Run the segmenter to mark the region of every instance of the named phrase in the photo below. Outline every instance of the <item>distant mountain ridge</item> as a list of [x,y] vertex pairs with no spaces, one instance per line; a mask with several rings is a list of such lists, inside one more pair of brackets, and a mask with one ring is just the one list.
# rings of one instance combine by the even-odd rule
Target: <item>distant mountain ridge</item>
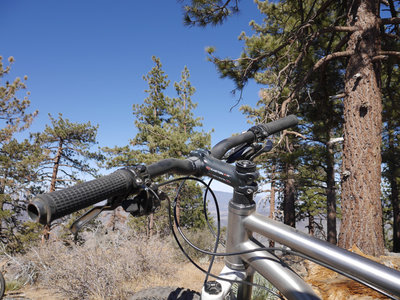
[[[232,198],[232,193],[220,191],[215,191],[214,189],[214,193],[217,199],[220,213],[221,226],[227,226],[228,218],[228,210],[229,202]],[[257,212],[265,216],[269,217],[270,209],[269,203],[262,203],[263,197],[260,195],[256,195],[255,200],[257,207]],[[207,196],[208,202],[208,209],[211,215],[216,219],[217,213],[216,215],[216,210],[214,202],[211,195]],[[308,229],[306,226],[308,225],[306,220],[296,221],[296,229],[308,233]],[[326,232],[325,224],[326,225],[324,221],[324,228]]]
[[[216,196],[219,208],[221,221],[221,226],[227,226],[228,216],[228,210],[229,202],[232,198],[232,193],[220,191],[214,191],[215,196]],[[216,207],[214,203],[213,199],[211,195],[208,195],[207,199],[208,201],[208,209],[210,213],[215,219],[216,220],[217,215],[216,211]],[[257,207],[257,211],[262,214],[265,215],[269,216],[269,204],[265,205],[259,205]],[[262,200],[262,196],[256,196],[255,199],[256,203],[259,204],[260,200]]]

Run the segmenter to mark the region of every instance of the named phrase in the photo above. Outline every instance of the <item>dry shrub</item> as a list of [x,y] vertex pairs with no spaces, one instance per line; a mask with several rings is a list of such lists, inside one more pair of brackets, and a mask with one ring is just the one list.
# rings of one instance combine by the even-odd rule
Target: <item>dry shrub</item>
[[[195,230],[185,230],[184,233],[187,239],[193,244],[199,248],[210,252],[214,252],[215,242],[215,238],[208,229],[200,230]],[[204,262],[209,260],[210,256],[201,252],[200,252],[193,248],[185,242],[178,232],[177,233],[178,239],[188,255],[192,258],[196,260],[200,260]],[[173,241],[173,246],[175,249],[177,254],[177,258],[183,261],[187,261],[186,257],[184,257],[174,239]],[[217,252],[223,252],[226,250],[220,246]],[[219,241],[223,240],[222,236]]]
[[88,237],[86,243],[80,246],[72,244],[67,245],[61,241],[55,241],[29,251],[25,256],[18,258],[18,265],[23,266],[30,266],[20,268],[20,273],[24,273],[29,269],[29,274],[19,274],[20,277],[27,277],[42,287],[54,290],[64,298],[73,299],[124,299],[130,294],[129,286],[135,286],[146,278],[155,274],[173,277],[175,267],[170,263],[173,259],[173,254],[168,243],[157,237],[149,239],[137,236],[130,236],[119,233],[111,233],[106,235]]

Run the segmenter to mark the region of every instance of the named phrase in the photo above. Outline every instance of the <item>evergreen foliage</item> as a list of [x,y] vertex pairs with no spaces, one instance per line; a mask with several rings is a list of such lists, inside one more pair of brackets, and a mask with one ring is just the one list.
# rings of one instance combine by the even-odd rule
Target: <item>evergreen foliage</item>
[[[6,82],[0,86],[0,119],[2,123],[0,135],[0,238],[3,246],[1,250],[9,252],[23,252],[28,245],[37,241],[41,233],[38,224],[28,221],[25,211],[27,203],[38,193],[55,190],[56,185],[66,186],[60,182],[76,183],[80,179],[79,172],[83,172],[96,175],[95,167],[91,166],[88,160],[98,160],[102,158],[100,154],[90,151],[90,147],[95,146],[97,127],[90,126],[90,122],[86,124],[71,123],[69,120],[63,119],[60,113],[58,121],[50,116],[51,126],[47,126],[42,133],[31,134],[31,139],[18,139],[17,133],[28,129],[38,111],[29,113],[30,102],[28,98],[29,92],[21,99],[20,95],[26,88],[25,82],[28,78],[24,76],[24,81],[19,78]],[[9,66],[5,66],[0,57],[0,79],[5,78],[9,73],[14,59],[9,57]]]
[[97,152],[93,152],[91,148],[97,144],[96,138],[98,126],[93,126],[90,122],[84,123],[74,123],[64,118],[60,112],[57,120],[49,114],[51,125],[47,125],[42,133],[31,134],[35,142],[43,151],[43,155],[38,172],[40,177],[43,182],[50,182],[49,191],[54,191],[58,187],[63,187],[74,184],[80,180],[82,174],[87,174],[95,177],[97,173],[96,167],[90,164],[93,161],[102,161],[102,155]]
[[240,0],[223,0],[225,1],[217,0],[192,0],[188,1],[182,0],[183,3],[190,2],[190,4],[184,4],[184,23],[187,25],[192,25],[205,26],[208,24],[216,25],[220,24],[229,16],[233,14],[238,13],[239,9],[238,4]]
[[[173,83],[177,96],[172,98],[167,96],[166,92],[170,84],[168,77],[163,70],[160,58],[153,57],[154,67],[142,78],[148,83],[148,87],[145,91],[148,95],[141,104],[133,104],[133,113],[135,120],[135,125],[138,131],[135,137],[130,141],[130,145],[124,147],[104,148],[105,152],[109,155],[106,163],[106,167],[114,167],[129,166],[137,164],[150,164],[166,158],[182,158],[189,155],[190,151],[201,148],[210,147],[210,134],[197,129],[202,126],[201,118],[195,117],[193,111],[197,105],[191,100],[196,90],[189,81],[190,73],[186,66],[182,72],[180,81]],[[201,189],[195,184],[187,182],[178,200],[178,216],[182,227],[202,227],[205,223],[202,210],[202,204]],[[163,233],[167,227],[166,208],[162,208],[155,219],[155,224],[153,224],[153,215],[147,220],[143,219],[130,221],[131,225],[137,228],[146,228],[149,236],[153,229]],[[166,175],[164,179],[170,178]],[[167,192],[173,193],[171,189]]]
[[[7,80],[5,83],[0,85],[0,121],[2,125],[2,129],[0,131],[0,144],[8,141],[13,137],[14,133],[22,131],[28,128],[32,122],[34,117],[37,115],[38,111],[31,113],[26,112],[31,104],[28,98],[29,94],[28,92],[21,100],[19,97],[20,92],[26,89],[26,83],[18,77],[11,82]],[[11,65],[14,61],[14,57],[9,57],[9,66],[4,65],[2,56],[0,56],[0,80],[2,81],[4,78],[11,70]],[[24,80],[27,81],[27,76],[24,76]]]
[[[22,251],[25,243],[34,240],[38,233],[36,224],[23,220],[24,210],[27,203],[35,192],[35,186],[32,184],[37,178],[35,170],[38,164],[38,159],[40,156],[40,149],[26,140],[20,142],[14,137],[17,133],[27,129],[38,112],[29,113],[30,102],[26,95],[23,99],[20,99],[20,95],[26,88],[25,82],[18,77],[11,82],[7,80],[0,85],[0,118],[2,126],[0,130],[0,238],[3,248],[0,250],[10,252]],[[11,57],[8,59],[9,65],[5,67],[2,61],[2,57],[0,57],[0,80],[6,78],[11,69],[11,65],[15,60]]]
[[[244,42],[244,50],[237,59],[216,57],[214,48],[208,48],[209,58],[217,67],[222,77],[231,78],[240,91],[251,78],[266,86],[269,96],[259,121],[266,121],[284,116],[289,111],[299,113],[305,124],[313,124],[306,134],[308,139],[321,145],[318,157],[323,158],[324,179],[328,203],[328,230],[333,230],[336,198],[335,183],[335,148],[332,141],[344,134],[341,177],[343,218],[339,241],[341,246],[350,247],[356,243],[364,252],[377,255],[383,252],[383,240],[380,234],[380,218],[374,217],[375,212],[381,213],[380,198],[380,151],[381,113],[380,82],[382,73],[393,74],[400,56],[399,45],[399,23],[397,1],[391,0],[382,2],[370,1],[300,1],[287,0],[283,1],[255,1],[264,19],[259,25],[253,20],[250,24],[254,32],[251,36],[242,33],[239,38]],[[221,23],[213,21],[218,17],[218,13],[207,8],[216,6],[216,0],[191,1],[191,10],[186,8],[185,19],[192,11],[194,19],[201,20],[198,25]],[[292,152],[293,147],[305,143],[281,137],[281,141],[286,141],[286,152]],[[300,169],[293,164],[295,160],[287,165],[287,170]],[[337,241],[333,231],[327,238],[332,242]],[[387,11],[391,17],[380,17],[380,11]],[[337,99],[343,99],[343,107],[337,107]],[[395,83],[395,76],[387,76]],[[354,229],[359,231],[355,240]]]

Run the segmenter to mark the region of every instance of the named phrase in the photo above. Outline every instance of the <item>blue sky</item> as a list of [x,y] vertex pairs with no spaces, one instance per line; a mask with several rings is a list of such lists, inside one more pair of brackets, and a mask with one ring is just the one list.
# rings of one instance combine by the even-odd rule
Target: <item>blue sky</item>
[[[244,44],[236,39],[242,31],[252,33],[248,24],[251,19],[261,19],[256,6],[252,1],[242,1],[240,14],[232,18],[222,26],[205,28],[183,26],[181,5],[175,0],[142,1],[126,0],[73,0],[65,1],[43,0],[0,0],[0,54],[5,59],[12,55],[15,59],[10,78],[28,76],[27,86],[30,92],[31,108],[39,110],[39,114],[29,131],[41,131],[48,122],[48,112],[55,116],[60,112],[73,122],[91,122],[99,125],[98,138],[100,146],[126,145],[135,134],[132,112],[132,104],[142,102],[145,97],[146,82],[142,78],[153,66],[151,55],[160,57],[163,67],[172,83],[180,80],[180,74],[185,65],[190,69],[192,83],[197,91],[193,99],[199,104],[194,114],[203,117],[204,130],[216,129],[211,138],[214,144],[224,137],[247,128],[246,121],[237,108],[230,112],[231,107],[237,100],[230,92],[234,87],[232,81],[220,79],[213,64],[206,61],[205,46],[216,46],[218,56],[238,57]],[[242,104],[256,104],[259,87],[251,83],[244,92]],[[171,90],[169,96],[176,96]]]

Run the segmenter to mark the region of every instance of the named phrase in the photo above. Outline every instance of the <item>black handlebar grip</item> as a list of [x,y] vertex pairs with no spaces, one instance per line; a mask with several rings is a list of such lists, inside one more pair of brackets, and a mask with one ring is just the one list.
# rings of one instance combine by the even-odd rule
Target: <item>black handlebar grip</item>
[[121,169],[109,175],[68,188],[50,193],[40,195],[28,204],[27,210],[31,219],[45,225],[56,219],[72,213],[102,201],[111,197],[128,195],[133,193],[137,186],[135,182],[136,177],[134,173],[128,169]]
[[267,136],[281,131],[285,129],[289,128],[298,124],[298,120],[296,116],[294,115],[290,115],[288,116],[283,118],[266,124],[262,124],[258,125],[260,126],[268,133]]

